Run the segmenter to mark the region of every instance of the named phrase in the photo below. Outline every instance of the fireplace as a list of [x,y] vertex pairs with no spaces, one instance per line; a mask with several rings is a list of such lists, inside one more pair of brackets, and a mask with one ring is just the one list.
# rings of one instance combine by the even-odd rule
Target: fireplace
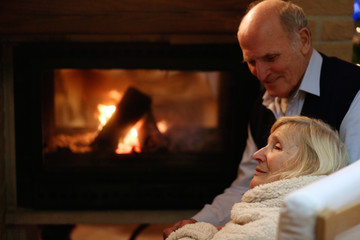
[[97,209],[101,210],[120,209],[199,209],[230,185],[235,176],[247,135],[247,121],[252,99],[258,87],[258,82],[252,78],[246,67],[241,61],[241,50],[237,44],[197,44],[144,43],[34,42],[29,42],[7,46],[13,60],[14,107],[15,125],[16,175],[17,207],[37,209]]

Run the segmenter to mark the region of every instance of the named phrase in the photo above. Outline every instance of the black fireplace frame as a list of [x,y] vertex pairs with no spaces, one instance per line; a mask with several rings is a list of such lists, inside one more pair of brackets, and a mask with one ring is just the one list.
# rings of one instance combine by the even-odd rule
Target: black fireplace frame
[[[88,209],[92,210],[131,209],[197,209],[208,203],[230,185],[236,175],[247,135],[247,124],[252,102],[259,86],[258,81],[252,77],[242,59],[240,47],[236,44],[184,44],[156,43],[60,42],[28,42],[12,45],[13,62],[16,163],[17,206],[36,209],[71,210]],[[46,124],[42,118],[41,80],[45,70],[56,68],[75,68],[90,69],[129,68],[211,71],[229,71],[233,77],[226,86],[227,90],[226,94],[220,97],[221,111],[218,116],[222,126],[226,126],[222,131],[226,139],[224,151],[218,154],[200,153],[174,154],[135,154],[123,156],[116,155],[104,158],[101,154],[91,161],[96,161],[95,167],[82,166],[83,160],[70,168],[61,166],[47,168],[43,161],[42,124]],[[65,152],[63,161],[67,161]]]

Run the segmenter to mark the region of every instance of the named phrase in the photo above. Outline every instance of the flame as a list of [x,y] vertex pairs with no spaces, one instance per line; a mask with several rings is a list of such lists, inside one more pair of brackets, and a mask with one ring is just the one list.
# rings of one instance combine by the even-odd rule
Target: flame
[[111,90],[108,95],[110,98],[116,100],[118,103],[122,98],[123,94],[116,90]]
[[[98,117],[99,123],[98,130],[101,130],[103,127],[107,122],[115,111],[117,106],[113,105],[98,104],[97,107],[99,113]],[[122,94],[119,91],[115,90],[111,90],[108,94],[109,98],[115,100],[117,103],[122,98]]]
[[98,104],[97,109],[98,107],[99,114],[98,119],[100,123],[98,127],[98,130],[101,130],[106,123],[110,118],[115,111],[116,109],[115,105],[108,105]]
[[167,131],[168,127],[166,121],[163,120],[163,121],[156,122],[158,123],[156,124],[158,129],[161,133],[165,133]]
[[143,120],[140,120],[134,125],[123,139],[119,141],[118,146],[115,152],[118,154],[126,154],[134,152],[140,153],[141,152],[141,148],[140,143],[138,137],[138,132],[143,123]]
[[[140,143],[138,137],[138,132],[144,121],[143,119],[137,122],[129,131],[123,139],[119,139],[118,148],[114,151],[118,154],[127,154],[135,152],[140,153],[141,149]],[[98,118],[99,122],[98,130],[100,131],[110,118],[116,109],[116,105],[109,105],[99,104],[97,106],[99,114]],[[168,128],[166,121],[160,121],[156,123],[157,127],[161,133],[166,132]],[[117,92],[113,91],[113,93],[115,97]]]

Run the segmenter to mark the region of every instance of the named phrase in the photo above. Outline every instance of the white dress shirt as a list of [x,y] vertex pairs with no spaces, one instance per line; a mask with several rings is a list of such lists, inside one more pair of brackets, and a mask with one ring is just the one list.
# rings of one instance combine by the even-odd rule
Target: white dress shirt
[[[248,137],[245,148],[239,168],[237,177],[230,187],[225,190],[223,194],[219,195],[213,200],[212,204],[206,204],[202,210],[192,218],[198,221],[208,222],[214,225],[223,225],[230,220],[230,212],[234,203],[241,201],[242,196],[249,188],[250,182],[254,174],[257,163],[252,157],[253,153],[258,150],[250,132],[250,127],[248,127]],[[276,119],[282,116],[300,115],[305,99],[306,93],[310,93],[315,95],[320,96],[320,76],[322,61],[322,56],[314,49],[313,53],[299,89],[291,96],[286,100],[287,106],[285,111],[282,107],[281,98],[277,97],[271,97],[266,91],[263,97],[263,105],[272,111]],[[351,164],[360,158],[360,90],[355,97],[350,107],[341,124],[339,133],[341,138],[345,143],[348,151]]]

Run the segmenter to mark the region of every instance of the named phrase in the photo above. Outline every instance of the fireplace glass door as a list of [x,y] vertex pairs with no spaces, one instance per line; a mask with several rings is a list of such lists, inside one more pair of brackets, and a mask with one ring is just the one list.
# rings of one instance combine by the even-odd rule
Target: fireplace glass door
[[42,85],[44,95],[42,99],[47,103],[43,112],[43,128],[44,160],[46,165],[51,164],[57,154],[66,153],[77,155],[84,154],[89,156],[93,153],[98,153],[112,155],[156,153],[214,153],[223,151],[223,145],[218,124],[219,90],[226,74],[218,72],[136,69],[132,70],[122,69],[112,69],[108,70],[98,69],[85,70],[81,69],[55,69],[50,75],[52,79],[46,79]]

